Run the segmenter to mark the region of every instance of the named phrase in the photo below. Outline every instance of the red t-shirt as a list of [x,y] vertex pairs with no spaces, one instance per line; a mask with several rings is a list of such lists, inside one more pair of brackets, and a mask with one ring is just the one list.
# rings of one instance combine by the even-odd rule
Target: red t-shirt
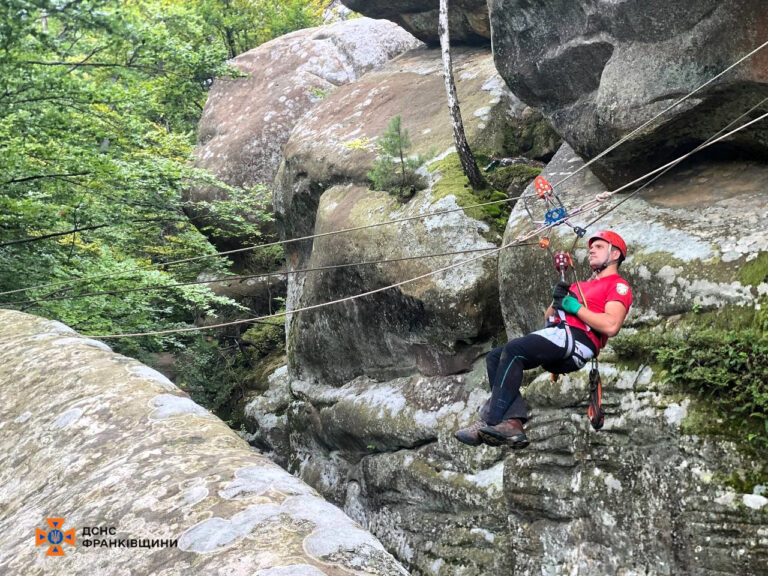
[[[576,282],[570,286],[570,291],[577,295],[577,299],[583,304],[582,293],[588,309],[593,312],[604,313],[607,302],[614,301],[622,302],[628,312],[632,303],[632,293],[627,281],[617,274],[613,274],[599,279],[582,282],[577,286]],[[598,353],[606,344],[608,337],[594,331],[574,315],[565,314],[566,321],[569,326],[585,330],[589,338],[595,345]]]

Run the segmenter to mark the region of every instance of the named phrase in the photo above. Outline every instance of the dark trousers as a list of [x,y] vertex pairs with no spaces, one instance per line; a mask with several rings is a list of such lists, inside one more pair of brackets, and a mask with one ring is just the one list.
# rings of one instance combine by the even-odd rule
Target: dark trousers
[[564,359],[565,347],[540,334],[552,334],[559,336],[554,330],[565,333],[562,329],[554,328],[532,333],[510,341],[506,344],[492,350],[486,357],[487,371],[492,394],[481,410],[480,418],[490,425],[495,425],[506,419],[515,418],[525,422],[527,418],[527,409],[520,393],[523,371],[541,366],[555,373],[566,373],[580,369],[585,364],[572,357]]

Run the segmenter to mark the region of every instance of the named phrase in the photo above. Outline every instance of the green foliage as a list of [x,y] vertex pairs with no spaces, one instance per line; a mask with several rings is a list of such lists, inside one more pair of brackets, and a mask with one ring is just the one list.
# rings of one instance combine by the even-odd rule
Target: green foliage
[[712,328],[702,328],[697,330],[659,334],[646,332],[614,339],[611,343],[621,358],[641,358],[645,361],[653,360],[661,366],[665,381],[680,388],[697,394],[734,423],[745,426],[747,440],[768,448],[768,361],[768,334],[765,330],[750,328],[739,330],[727,330]]
[[179,354],[176,364],[178,368],[176,379],[177,384],[186,390],[195,401],[213,411],[223,419],[229,421],[235,427],[239,426],[238,402],[245,394],[241,383],[245,380],[248,368],[241,355],[237,353],[237,347],[226,348],[215,338],[197,334],[185,350]]
[[[241,238],[248,243],[255,243],[261,236],[261,230],[263,225],[273,220],[273,216],[258,209],[258,207],[268,205],[271,200],[271,192],[263,185],[255,186],[249,189],[243,189],[219,185],[219,189],[224,188],[225,196],[214,201],[200,200],[188,203],[196,215],[196,219],[202,222],[197,228],[212,240],[236,237]],[[244,206],[248,208],[248,217],[244,216]]]
[[380,154],[373,164],[373,170],[369,171],[367,175],[372,182],[372,189],[388,191],[402,200],[407,200],[418,190],[423,189],[426,185],[424,179],[416,173],[417,169],[425,163],[426,159],[421,156],[409,157],[408,152],[412,146],[407,129],[403,129],[401,125],[401,118],[399,115],[392,119],[384,133],[380,137],[377,144]]
[[282,0],[278,2],[271,0],[193,0],[191,4],[213,30],[220,43],[226,47],[228,59],[234,57],[263,43],[298,29],[313,27],[322,24],[323,1],[317,0]]
[[[285,349],[285,325],[280,316],[280,318],[266,322],[256,324],[243,334],[242,341],[254,350],[255,360],[263,358],[275,351],[283,352]],[[278,313],[284,313],[285,309],[281,309]]]
[[[226,298],[216,297],[204,284],[161,289],[168,285],[226,273],[230,263],[218,257],[178,266],[147,266],[216,252],[199,228],[186,217],[182,192],[191,186],[216,186],[225,192],[226,200],[210,204],[198,203],[194,208],[218,221],[223,233],[258,239],[259,228],[270,216],[251,209],[252,219],[243,219],[237,205],[264,206],[264,188],[240,189],[220,182],[208,172],[190,167],[196,127],[213,77],[240,74],[226,65],[227,58],[286,32],[319,23],[321,4],[313,0],[230,0],[130,0],[79,0],[73,3],[50,0],[6,0],[0,18],[0,292],[110,273],[109,277],[72,286],[42,288],[0,297],[1,304],[60,320],[87,334],[140,332],[192,326],[210,316],[242,315],[242,309]],[[228,352],[226,364],[216,354],[217,342],[188,334],[109,341],[118,351],[143,358],[149,352],[172,351],[187,359],[208,358],[210,371],[200,368],[214,386],[231,386],[222,380],[241,362],[238,349]],[[97,292],[122,291],[144,286],[147,290],[41,302],[46,298]],[[205,394],[207,406],[223,405],[228,388]],[[7,243],[70,230],[74,233],[33,242]],[[256,258],[272,262],[283,253],[278,246]],[[220,231],[201,229],[213,238]]]

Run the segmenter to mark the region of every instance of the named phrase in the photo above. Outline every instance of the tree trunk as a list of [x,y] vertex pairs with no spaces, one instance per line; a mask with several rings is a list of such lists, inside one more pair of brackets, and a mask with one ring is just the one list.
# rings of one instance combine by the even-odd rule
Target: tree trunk
[[448,16],[448,0],[440,0],[439,23],[439,33],[441,48],[445,83],[449,110],[451,117],[455,144],[463,170],[474,190],[485,188],[485,182],[478,168],[473,154],[467,142],[461,117],[461,113],[452,72],[452,66],[450,50],[450,42]]

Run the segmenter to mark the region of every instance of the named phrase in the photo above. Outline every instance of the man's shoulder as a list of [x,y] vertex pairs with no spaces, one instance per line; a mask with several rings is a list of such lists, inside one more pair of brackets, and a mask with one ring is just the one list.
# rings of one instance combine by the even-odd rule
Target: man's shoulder
[[614,285],[617,293],[621,295],[625,295],[631,292],[631,289],[629,284],[625,279],[620,276],[617,276]]

